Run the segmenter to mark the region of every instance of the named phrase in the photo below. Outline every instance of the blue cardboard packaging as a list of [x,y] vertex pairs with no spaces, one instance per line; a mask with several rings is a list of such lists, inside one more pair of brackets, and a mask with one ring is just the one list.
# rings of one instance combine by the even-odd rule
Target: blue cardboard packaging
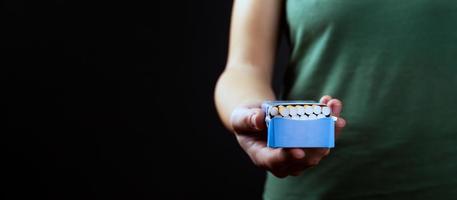
[[271,107],[288,106],[306,105],[310,106],[315,105],[323,105],[312,101],[267,101],[262,104],[263,109],[266,114],[266,122],[268,129],[267,145],[272,148],[332,148],[335,146],[334,135],[334,130],[335,118],[329,115],[325,117],[317,119],[311,119],[303,120],[280,116],[276,117],[269,115]]

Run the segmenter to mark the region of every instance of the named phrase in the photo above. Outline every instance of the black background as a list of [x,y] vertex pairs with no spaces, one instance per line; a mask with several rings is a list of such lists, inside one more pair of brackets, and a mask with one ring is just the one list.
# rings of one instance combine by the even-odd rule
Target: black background
[[[261,199],[265,172],[254,167],[235,141],[233,136],[225,130],[217,117],[213,101],[214,85],[225,64],[227,51],[229,26],[232,1],[173,1],[166,4],[149,1],[55,1],[10,1],[4,1],[1,10],[1,55],[0,69],[2,108],[1,144],[2,152],[1,193],[4,199],[22,199],[28,197],[51,199],[172,199],[196,196],[201,197],[206,196],[216,199]],[[286,47],[283,43],[277,65],[283,67]]]

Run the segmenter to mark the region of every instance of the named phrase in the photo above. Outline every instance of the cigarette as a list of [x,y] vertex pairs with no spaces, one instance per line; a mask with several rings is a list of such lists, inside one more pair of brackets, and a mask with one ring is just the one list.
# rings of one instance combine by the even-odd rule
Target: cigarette
[[313,113],[313,108],[311,106],[307,105],[304,106],[305,112],[308,116],[309,115]]
[[305,115],[301,115],[300,118],[300,120],[308,120],[309,118],[309,117]]
[[269,111],[270,111],[270,115],[274,117],[275,116],[279,115],[279,111],[277,107],[271,107]]
[[301,119],[299,118],[301,117],[297,115],[293,115],[292,118],[292,119],[297,120]]
[[325,118],[325,115],[323,114],[319,114],[318,116],[317,114],[317,119]]
[[321,107],[317,105],[313,105],[313,112],[316,114],[320,114],[321,112]]
[[331,109],[328,107],[322,107],[322,114],[326,115],[324,116],[329,116],[331,112]]
[[289,113],[292,117],[297,116],[297,108],[296,110],[295,106],[288,105],[286,108],[289,110]]
[[289,109],[283,106],[278,106],[278,108],[280,115],[283,115],[281,116],[285,117],[289,116]]
[[298,105],[297,107],[296,105],[297,114],[301,116],[304,116],[305,114],[305,108],[302,106]]
[[317,116],[315,114],[311,114],[311,116],[310,114],[308,118],[311,120],[313,120],[317,119]]

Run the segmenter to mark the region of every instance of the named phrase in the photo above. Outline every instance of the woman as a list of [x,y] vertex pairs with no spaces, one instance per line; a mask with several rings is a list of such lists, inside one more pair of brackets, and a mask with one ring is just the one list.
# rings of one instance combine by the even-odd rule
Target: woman
[[[457,6],[456,2],[449,0],[386,1],[330,0],[258,0],[240,1],[234,3],[227,65],[217,84],[215,94],[216,106],[223,122],[235,135],[239,143],[256,165],[269,171],[264,194],[265,199],[330,199],[423,198],[454,198],[457,192],[454,188],[457,183],[457,141],[457,116],[452,106],[457,100],[457,56]],[[320,101],[332,107],[333,115],[339,116],[344,101],[345,107],[344,119],[340,117],[336,124],[337,134],[343,129],[346,119],[350,122],[337,141],[336,148],[329,154],[329,149],[271,149],[265,146],[266,137],[265,133],[264,116],[259,107],[261,101],[276,98],[271,88],[272,70],[281,17],[284,13],[292,49],[281,99],[316,99],[323,95]]]

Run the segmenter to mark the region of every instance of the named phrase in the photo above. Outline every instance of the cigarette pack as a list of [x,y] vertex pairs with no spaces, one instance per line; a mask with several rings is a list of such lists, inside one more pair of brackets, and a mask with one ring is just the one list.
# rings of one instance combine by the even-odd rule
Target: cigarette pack
[[262,108],[266,114],[265,120],[268,128],[267,146],[274,148],[334,148],[334,129],[336,118],[332,116],[330,108],[323,104],[318,103],[314,101],[266,101],[262,104]]

